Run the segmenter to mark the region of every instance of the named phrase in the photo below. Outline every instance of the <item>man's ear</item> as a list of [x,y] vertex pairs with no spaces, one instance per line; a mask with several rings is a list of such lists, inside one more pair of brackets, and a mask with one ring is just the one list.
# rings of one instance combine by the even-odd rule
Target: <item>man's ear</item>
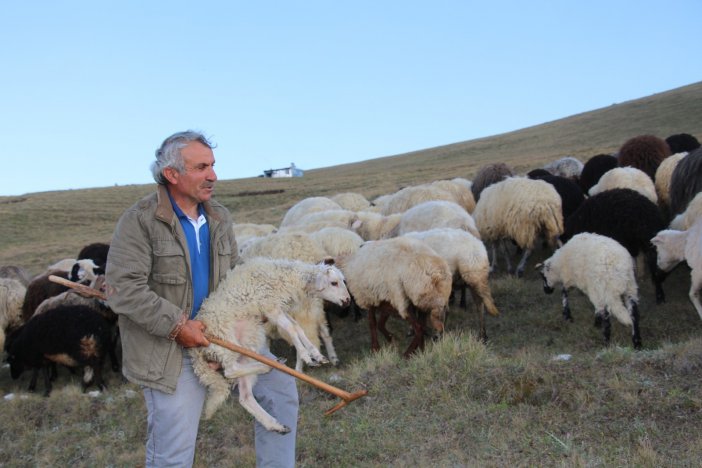
[[162,173],[163,175],[170,184],[177,184],[178,180],[179,173],[178,172],[175,168],[171,167],[167,167],[163,169]]

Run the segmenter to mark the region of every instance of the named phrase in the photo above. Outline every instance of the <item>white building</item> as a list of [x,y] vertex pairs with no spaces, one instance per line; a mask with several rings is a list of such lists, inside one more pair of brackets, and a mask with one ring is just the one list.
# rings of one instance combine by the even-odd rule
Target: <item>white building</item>
[[291,163],[290,167],[278,169],[274,169],[264,170],[262,177],[271,178],[294,177],[303,177],[304,171],[296,167],[294,163]]

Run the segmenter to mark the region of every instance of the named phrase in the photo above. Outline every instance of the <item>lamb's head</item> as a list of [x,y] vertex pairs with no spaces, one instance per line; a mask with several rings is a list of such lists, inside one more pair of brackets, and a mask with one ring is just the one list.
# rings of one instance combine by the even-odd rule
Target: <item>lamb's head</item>
[[92,287],[94,287],[97,277],[105,274],[104,267],[97,266],[92,259],[80,259],[74,264],[70,273],[69,278],[72,281],[90,285]]
[[315,295],[327,301],[331,302],[340,306],[345,307],[350,304],[350,295],[345,283],[345,279],[343,273],[337,267],[333,265],[333,260],[328,259],[319,264],[314,280],[314,285]]
[[537,264],[535,268],[541,276],[543,281],[543,288],[545,293],[549,294],[553,293],[554,289],[554,285],[555,281],[553,281],[551,271],[551,264],[549,260],[548,260],[543,263]]

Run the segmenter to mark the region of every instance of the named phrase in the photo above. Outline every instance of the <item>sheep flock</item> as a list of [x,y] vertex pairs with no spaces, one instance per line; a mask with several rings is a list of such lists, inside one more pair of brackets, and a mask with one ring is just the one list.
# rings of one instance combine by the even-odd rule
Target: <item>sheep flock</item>
[[[441,339],[455,294],[465,311],[470,300],[478,316],[478,337],[486,342],[485,321],[499,315],[505,305],[493,299],[490,282],[499,276],[543,277],[545,291],[562,284],[563,318],[571,320],[567,289],[578,289],[591,301],[600,324],[604,318],[604,342],[609,342],[609,316],[631,328],[632,346],[638,350],[645,341],[638,330],[638,301],[665,301],[662,285],[668,271],[680,261],[691,267],[690,311],[702,314],[698,291],[702,285],[702,208],[702,149],[680,146],[650,135],[640,135],[624,143],[616,155],[599,154],[583,162],[569,155],[522,175],[502,162],[491,164],[477,171],[474,179],[458,177],[410,186],[369,198],[357,192],[330,193],[292,201],[278,224],[236,223],[234,228],[239,250],[239,276],[257,266],[247,285],[260,303],[239,304],[231,314],[248,314],[251,324],[250,336],[237,339],[261,350],[265,341],[282,340],[298,353],[296,368],[327,362],[340,363],[333,344],[332,316],[352,315],[358,320],[366,315],[372,351],[379,350],[378,332],[392,345],[399,344],[408,359],[424,347],[426,339]],[[48,280],[49,273],[100,288],[108,244],[96,243],[85,247],[74,259],[55,259],[35,276],[14,265],[0,266],[0,341],[12,365],[13,378],[27,368],[34,370],[30,387],[34,389],[39,372],[44,376],[46,394],[51,390],[51,376],[60,362],[37,358],[48,345],[53,355],[71,355],[73,364],[83,375],[83,389],[93,384],[105,388],[99,368],[107,355],[118,370],[119,338],[115,317],[101,300],[80,298]],[[212,372],[203,363],[197,368],[213,393],[207,412],[209,417],[223,400],[231,381],[265,370],[227,355],[230,351],[215,349],[193,354],[198,359],[215,359],[225,364],[223,373]],[[349,291],[349,300],[334,300],[310,286],[298,286],[301,272],[314,271],[327,263]],[[98,359],[87,363],[76,355],[76,346],[86,335],[99,337]],[[285,430],[256,407],[245,391],[239,401],[268,427],[281,432]],[[228,306],[217,303],[233,291],[218,291],[203,309],[204,317],[227,313]],[[637,285],[646,275],[656,288],[656,298],[641,297]],[[388,320],[406,320],[407,336],[392,335],[386,326]],[[272,316],[266,301],[285,309],[282,318]],[[540,249],[547,260],[537,266],[529,254]],[[71,311],[85,318],[80,324],[61,317]],[[277,274],[283,264],[296,274]],[[274,260],[277,268],[257,268]],[[242,288],[233,277],[229,288]],[[295,287],[295,301],[285,297]],[[339,326],[353,326],[335,319]]]

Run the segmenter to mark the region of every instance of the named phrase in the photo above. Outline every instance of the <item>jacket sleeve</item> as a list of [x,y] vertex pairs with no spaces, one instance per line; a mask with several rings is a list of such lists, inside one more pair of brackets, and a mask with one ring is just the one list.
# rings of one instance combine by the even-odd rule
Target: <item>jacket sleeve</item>
[[137,210],[131,209],[125,212],[117,223],[110,246],[106,270],[106,279],[108,286],[108,303],[114,312],[124,316],[144,329],[151,335],[167,338],[180,321],[184,313],[178,306],[158,295],[149,285],[149,279],[152,267],[153,249],[150,233],[140,218],[140,214]]

